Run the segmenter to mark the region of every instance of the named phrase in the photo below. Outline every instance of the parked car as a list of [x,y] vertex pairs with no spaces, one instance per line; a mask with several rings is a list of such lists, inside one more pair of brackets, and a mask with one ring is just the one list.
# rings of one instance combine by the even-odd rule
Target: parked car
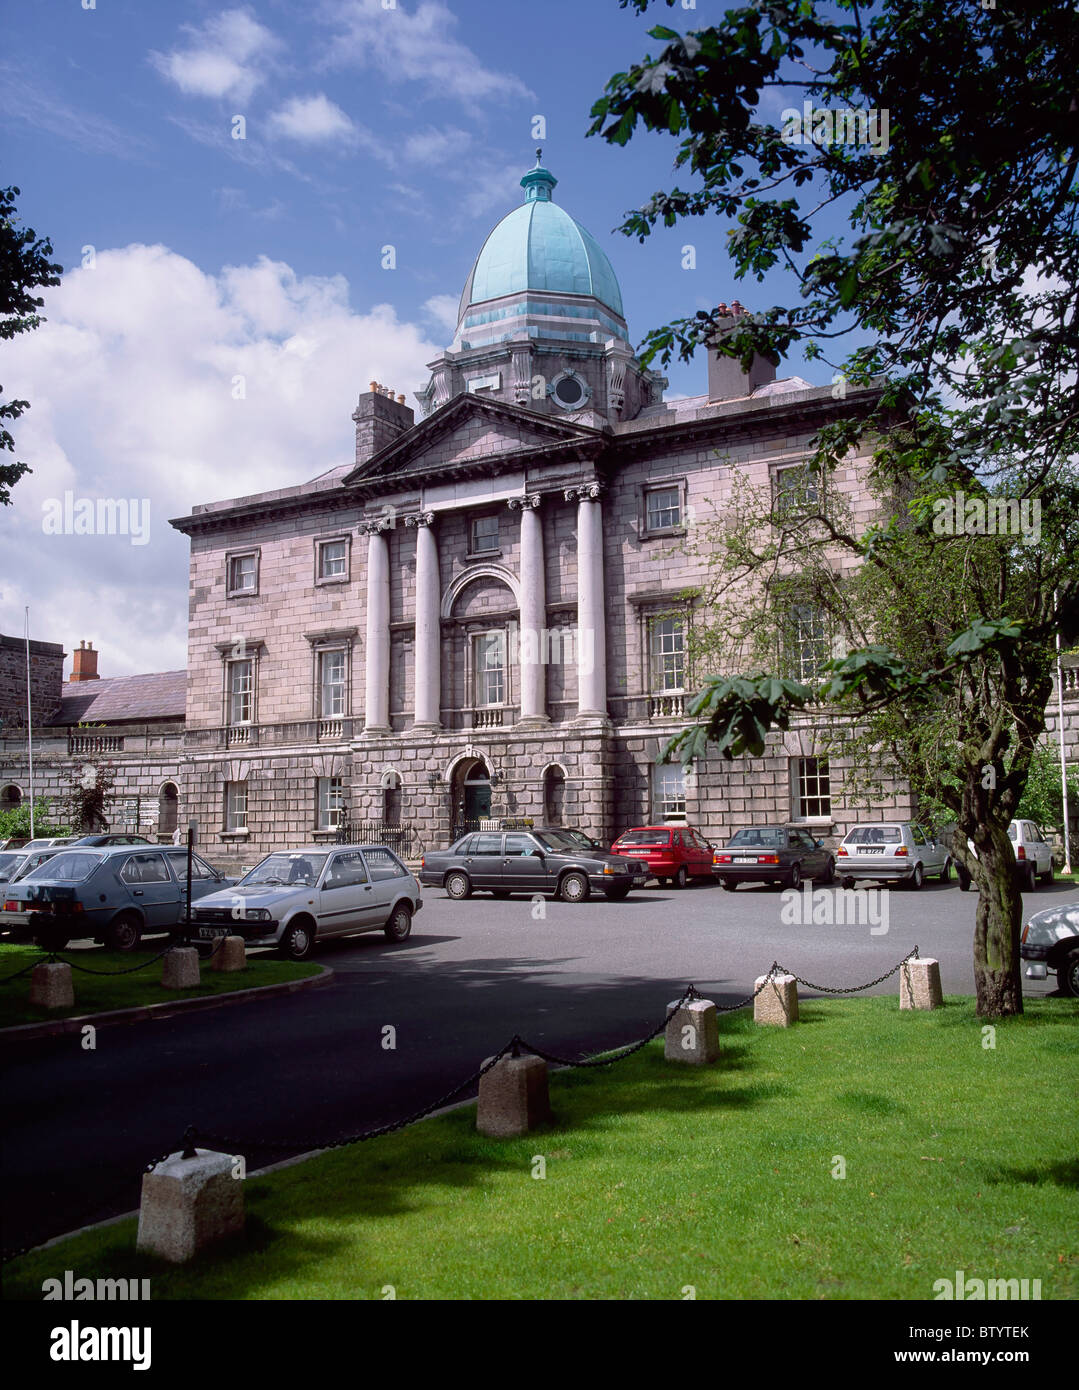
[[447,850],[427,853],[421,864],[420,883],[443,888],[451,899],[467,899],[474,890],[488,891],[505,900],[515,893],[550,893],[569,903],[584,902],[593,891],[602,892],[609,900],[623,900],[634,887],[643,886],[648,877],[646,863],[601,851],[582,849],[576,840],[560,828],[541,827],[526,831],[468,833]]
[[249,945],[275,946],[293,961],[308,958],[317,939],[381,930],[392,941],[403,941],[410,935],[413,916],[422,908],[421,885],[392,850],[380,845],[349,845],[330,848],[323,846],[276,851],[265,857],[228,891],[213,892],[200,900],[193,913],[196,938],[204,943],[226,935],[241,935]]
[[715,850],[712,871],[727,891],[734,891],[740,883],[757,882],[799,888],[804,878],[828,884],[834,880],[835,861],[830,851],[801,827],[770,825],[740,828],[723,848]]
[[882,882],[901,882],[914,889],[921,889],[927,876],[936,876],[943,882],[949,882],[952,862],[948,846],[931,835],[919,824],[907,822],[874,823],[858,823],[846,835],[837,850],[836,865],[843,888],[850,888],[858,879]]
[[1079,901],[1039,911],[1032,915],[1024,927],[1021,937],[1020,955],[1022,960],[1030,962],[1025,973],[1030,978],[1046,978],[1048,969],[1055,969],[1059,990],[1066,995],[1079,998]]
[[[24,878],[4,886],[0,925],[13,937],[31,937],[49,949],[60,949],[73,939],[91,938],[117,950],[133,951],[144,933],[172,931],[186,915],[186,875],[178,870],[174,856],[162,849],[135,847],[68,847],[41,863]],[[199,859],[199,875],[192,878],[192,900],[233,882]]]
[[9,881],[29,856],[18,850],[11,851],[0,851],[0,883]]
[[605,844],[577,829],[561,827],[562,833],[568,836],[583,850],[591,850],[606,854],[607,850]]
[[17,881],[23,878],[41,863],[62,851],[62,845],[27,852],[26,848],[0,853],[0,883]]
[[667,825],[636,827],[623,832],[611,846],[611,854],[647,860],[651,877],[682,890],[691,877],[711,881],[713,845],[692,827]]
[[[1052,848],[1035,822],[1026,819],[1011,821],[1007,832],[1015,854],[1017,878],[1022,891],[1034,891],[1038,878],[1045,884],[1052,884],[1055,874]],[[960,889],[967,892],[970,888],[972,880],[968,872],[957,864],[956,869]],[[977,858],[975,847],[968,841],[970,852]]]
[[56,837],[38,837],[27,842],[20,847],[24,850],[33,850],[73,844],[78,837],[72,835]]
[[99,847],[114,845],[131,845],[140,844],[145,845],[153,843],[144,837],[132,834],[113,833],[87,834],[71,842],[75,844]]

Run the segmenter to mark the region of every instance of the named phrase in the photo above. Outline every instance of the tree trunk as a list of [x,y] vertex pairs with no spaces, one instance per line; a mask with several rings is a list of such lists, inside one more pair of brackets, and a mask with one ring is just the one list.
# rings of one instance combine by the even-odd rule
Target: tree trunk
[[974,970],[978,1016],[992,1019],[1023,1013],[1021,968],[1019,948],[1023,906],[1015,870],[1015,855],[1005,828],[994,824],[981,824],[972,838],[979,857],[972,864],[974,880],[978,888],[974,940]]

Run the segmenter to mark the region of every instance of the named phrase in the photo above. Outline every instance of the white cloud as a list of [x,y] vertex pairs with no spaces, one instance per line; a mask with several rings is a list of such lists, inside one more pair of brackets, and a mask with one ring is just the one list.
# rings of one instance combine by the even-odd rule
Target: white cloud
[[200,27],[186,25],[181,27],[189,37],[188,45],[163,54],[152,50],[149,58],[159,72],[186,94],[215,98],[229,97],[239,101],[246,101],[263,79],[267,62],[282,45],[272,32],[259,23],[247,7],[223,11]]
[[407,137],[403,146],[403,154],[408,161],[425,165],[441,165],[446,162],[463,158],[472,148],[474,137],[468,132],[458,128],[439,129],[435,127],[430,127],[425,130],[415,132]]
[[456,331],[460,301],[460,296],[445,293],[435,295],[426,300],[422,307],[425,312],[451,337]]
[[411,12],[400,3],[387,10],[379,0],[334,0],[325,11],[338,31],[331,40],[327,61],[336,66],[377,67],[389,80],[422,82],[433,96],[452,97],[471,107],[484,99],[508,99],[532,96],[528,87],[513,74],[497,72],[485,66],[475,52],[453,36],[458,19],[442,0],[424,0]]
[[284,136],[306,143],[333,141],[351,143],[356,139],[357,130],[352,121],[342,109],[323,94],[307,97],[293,97],[269,117],[271,128]]
[[[411,392],[427,380],[424,365],[438,353],[442,337],[400,320],[388,303],[353,312],[345,277],[298,276],[287,264],[263,259],[211,275],[162,245],[99,251],[95,270],[73,270],[46,297],[46,322],[34,332],[0,344],[0,377],[8,394],[29,400],[32,408],[15,424],[16,456],[35,469],[18,483],[3,514],[5,564],[0,575],[0,631],[21,633],[25,603],[32,607],[33,636],[66,644],[91,639],[102,652],[102,675],[180,668],[186,661],[187,539],[168,526],[168,519],[188,513],[195,504],[297,484],[351,459],[352,413],[359,392],[374,378]],[[43,504],[70,491],[77,498],[150,499],[149,543],[135,546],[123,535],[45,535]],[[246,399],[233,399],[235,378],[243,377]]]

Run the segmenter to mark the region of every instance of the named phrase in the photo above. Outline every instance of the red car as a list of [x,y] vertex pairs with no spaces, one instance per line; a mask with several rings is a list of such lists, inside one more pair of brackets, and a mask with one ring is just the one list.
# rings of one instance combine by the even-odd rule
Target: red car
[[688,826],[663,825],[633,828],[620,835],[611,847],[611,853],[647,860],[651,874],[660,882],[684,889],[690,877],[711,881],[713,847],[699,832]]

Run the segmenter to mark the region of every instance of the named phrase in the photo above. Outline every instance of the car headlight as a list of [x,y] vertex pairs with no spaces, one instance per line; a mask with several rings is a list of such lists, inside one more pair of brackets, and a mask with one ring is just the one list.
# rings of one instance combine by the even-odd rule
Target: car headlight
[[241,921],[248,921],[263,922],[272,920],[272,915],[269,910],[261,908],[248,908],[242,907],[234,910],[234,916]]

